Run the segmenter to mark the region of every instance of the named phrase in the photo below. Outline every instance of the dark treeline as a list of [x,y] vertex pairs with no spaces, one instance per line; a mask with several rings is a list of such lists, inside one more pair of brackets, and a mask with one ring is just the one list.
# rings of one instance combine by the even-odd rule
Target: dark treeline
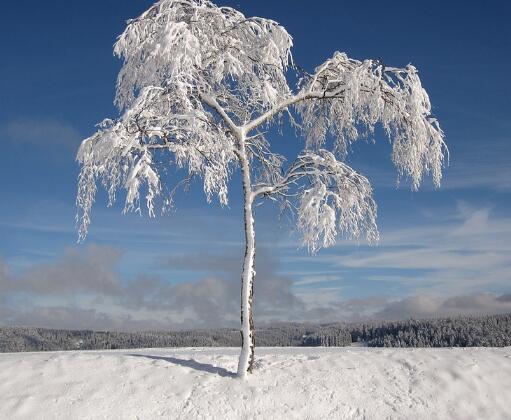
[[411,320],[395,322],[370,323],[350,324],[350,331],[353,342],[361,342],[370,347],[497,347],[511,346],[511,314],[499,315],[473,317],[462,317],[422,320]]
[[[463,317],[423,320],[411,320],[395,322],[379,322],[344,324],[339,323],[322,325],[285,323],[256,330],[257,346],[349,346],[352,342],[371,347],[454,347],[493,346],[498,347],[511,345],[511,314],[477,317]],[[240,334],[238,330],[230,329],[200,330],[161,332],[139,332],[133,333],[93,331],[85,330],[76,331],[23,327],[0,327],[0,352],[75,350],[79,349],[88,350],[168,347],[240,347]]]
[[[227,329],[158,332],[142,332],[130,333],[81,330],[75,331],[25,327],[5,327],[0,329],[0,352],[41,351],[72,350],[80,349],[85,350],[147,348],[164,347],[239,347],[241,342],[239,330]],[[351,344],[351,336],[349,331],[342,325],[333,324],[324,326],[303,324],[284,324],[256,330],[258,346],[345,346]]]

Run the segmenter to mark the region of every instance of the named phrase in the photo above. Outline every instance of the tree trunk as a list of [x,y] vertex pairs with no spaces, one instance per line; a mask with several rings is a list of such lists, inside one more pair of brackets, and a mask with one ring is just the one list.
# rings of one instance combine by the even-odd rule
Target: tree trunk
[[255,236],[253,212],[252,208],[253,198],[250,175],[250,169],[248,160],[245,155],[242,164],[243,187],[244,197],[244,218],[246,247],[242,274],[241,295],[241,331],[242,345],[237,374],[242,378],[246,377],[247,373],[252,373],[254,359],[255,343],[255,339],[253,317],[253,283],[255,276]]

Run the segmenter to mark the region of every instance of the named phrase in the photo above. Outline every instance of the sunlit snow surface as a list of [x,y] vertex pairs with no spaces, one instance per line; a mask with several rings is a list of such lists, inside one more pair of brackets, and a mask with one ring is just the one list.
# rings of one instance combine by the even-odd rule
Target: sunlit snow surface
[[233,377],[237,365],[238,349],[154,349],[111,351],[88,351],[0,354],[0,419],[152,419],[156,418],[181,419],[451,419],[511,419],[511,347],[506,348],[428,349],[308,348],[257,348],[257,369],[245,382]]

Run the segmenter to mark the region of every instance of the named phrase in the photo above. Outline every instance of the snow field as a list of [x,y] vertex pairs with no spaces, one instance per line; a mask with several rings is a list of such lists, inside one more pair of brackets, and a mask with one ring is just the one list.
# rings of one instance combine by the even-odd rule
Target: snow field
[[430,349],[320,348],[258,348],[255,372],[245,381],[235,378],[239,350],[235,348],[157,349],[0,354],[0,418],[5,419],[340,419],[511,419],[511,347],[503,348]]

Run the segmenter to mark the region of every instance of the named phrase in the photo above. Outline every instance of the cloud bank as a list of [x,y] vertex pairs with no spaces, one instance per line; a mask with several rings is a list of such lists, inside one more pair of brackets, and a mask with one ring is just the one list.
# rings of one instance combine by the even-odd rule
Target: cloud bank
[[[181,329],[219,327],[237,327],[239,320],[239,256],[210,253],[163,256],[156,261],[157,266],[185,272],[190,270],[208,273],[196,281],[169,281],[159,276],[140,275],[130,279],[122,279],[118,272],[123,254],[115,248],[92,245],[81,249],[71,248],[51,263],[38,264],[19,275],[11,275],[5,262],[0,261],[0,325],[30,325],[56,328],[114,330]],[[340,287],[322,287],[303,290],[295,286],[291,278],[280,273],[277,261],[272,254],[263,249],[258,252],[258,269],[255,287],[255,317],[259,325],[279,321],[311,322],[354,321],[381,319],[389,320],[475,314],[511,313],[511,295],[476,292],[463,295],[420,293],[398,298],[378,295],[361,298],[346,299],[339,296]]]

